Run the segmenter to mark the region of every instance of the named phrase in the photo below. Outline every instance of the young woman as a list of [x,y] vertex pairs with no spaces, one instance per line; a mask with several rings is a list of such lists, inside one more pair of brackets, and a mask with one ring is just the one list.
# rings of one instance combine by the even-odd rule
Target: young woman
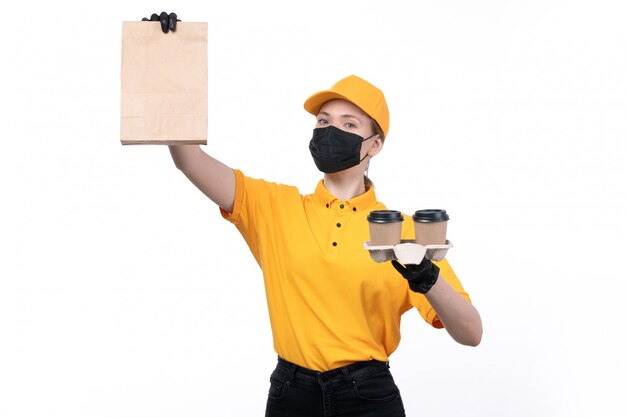
[[[329,89],[318,92],[305,101],[304,108],[317,118],[309,146],[313,161],[323,174],[313,194],[302,195],[297,188],[249,177],[211,157],[195,145],[169,146],[175,164],[204,194],[217,204],[223,217],[235,225],[244,238],[263,272],[271,324],[278,363],[270,378],[266,416],[359,416],[405,416],[401,395],[390,372],[388,359],[400,342],[400,315],[415,307],[426,321],[436,328],[445,328],[454,340],[464,345],[477,346],[482,336],[481,319],[448,262],[423,261],[419,266],[373,262],[362,245],[369,237],[367,217],[370,211],[385,209],[384,205],[377,201],[374,189],[366,174],[370,160],[381,152],[389,126],[389,113],[383,92],[362,78],[352,75],[341,80]],[[402,233],[404,239],[414,238],[411,217],[405,216]],[[164,30],[175,26],[166,13]]]

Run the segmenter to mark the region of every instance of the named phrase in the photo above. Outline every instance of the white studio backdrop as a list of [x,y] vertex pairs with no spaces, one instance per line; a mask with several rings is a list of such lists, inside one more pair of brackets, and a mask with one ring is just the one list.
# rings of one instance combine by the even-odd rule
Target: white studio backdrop
[[373,160],[370,171],[381,201],[405,212],[428,207],[445,207],[450,213],[449,238],[456,244],[447,256],[482,315],[485,333],[480,347],[460,347],[442,330],[430,329],[413,310],[403,316],[401,345],[390,361],[409,416],[624,416],[623,262],[626,86],[626,7],[620,1],[319,1],[311,3],[287,1],[191,2],[112,1],[97,8],[89,3],[15,4],[5,7],[0,39],[2,147],[0,154],[0,417],[63,416],[263,416],[270,373],[276,363],[260,271],[235,228],[220,218],[219,211],[176,170],[165,146],[120,146],[119,137],[121,23],[164,10],[177,12],[182,20],[209,22],[209,139],[206,152],[249,175],[298,186],[304,194],[312,191],[319,177],[307,149],[314,119],[301,108],[306,96],[350,74],[357,74],[384,89],[391,111],[391,129],[383,152]]

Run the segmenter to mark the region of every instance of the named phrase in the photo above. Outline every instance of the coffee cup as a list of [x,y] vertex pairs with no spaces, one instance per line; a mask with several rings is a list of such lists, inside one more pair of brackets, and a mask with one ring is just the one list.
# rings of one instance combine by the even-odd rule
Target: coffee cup
[[404,219],[400,211],[390,210],[375,210],[370,212],[367,218],[369,223],[370,239],[370,246],[377,246],[396,245],[402,242],[401,241],[402,223]]
[[446,243],[447,222],[449,217],[445,210],[439,209],[428,209],[426,210],[417,210],[412,217],[414,221],[415,237],[416,244],[417,243],[424,246],[429,245],[442,245]]

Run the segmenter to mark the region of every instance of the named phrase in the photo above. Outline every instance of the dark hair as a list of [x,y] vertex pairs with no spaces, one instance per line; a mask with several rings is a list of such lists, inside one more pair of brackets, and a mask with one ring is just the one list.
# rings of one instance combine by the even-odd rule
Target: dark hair
[[[372,126],[376,134],[380,137],[382,142],[384,143],[385,137],[384,133],[381,127],[380,126],[374,119],[370,118],[371,122],[372,122]],[[371,180],[367,175],[368,174],[364,174],[364,183],[366,190],[371,187],[373,188],[374,184]]]

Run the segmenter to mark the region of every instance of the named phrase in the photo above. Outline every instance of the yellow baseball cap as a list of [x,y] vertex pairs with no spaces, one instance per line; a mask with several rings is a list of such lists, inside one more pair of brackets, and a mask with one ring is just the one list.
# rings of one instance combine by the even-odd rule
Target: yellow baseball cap
[[377,122],[386,136],[389,128],[389,113],[386,101],[382,91],[368,82],[354,75],[351,75],[335,83],[329,90],[323,90],[316,93],[311,96],[305,101],[304,106],[305,110],[314,115],[317,115],[322,105],[328,101],[335,99],[340,99],[348,101],[356,105]]

